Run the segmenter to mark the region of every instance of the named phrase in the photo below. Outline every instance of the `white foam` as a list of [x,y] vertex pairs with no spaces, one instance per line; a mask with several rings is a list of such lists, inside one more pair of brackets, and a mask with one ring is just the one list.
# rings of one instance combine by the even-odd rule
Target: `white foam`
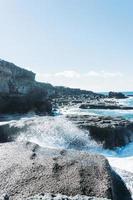
[[109,161],[109,162],[111,165],[112,166],[116,168],[118,168],[122,170],[125,170],[129,172],[133,173],[133,156],[131,157],[107,157]]
[[62,116],[59,116],[55,117],[37,117],[33,119],[25,120],[19,120],[15,125],[15,121],[13,126],[24,127],[25,127],[21,132],[19,137],[17,138],[20,140],[25,140],[37,143],[41,146],[45,147],[64,148],[68,148],[83,149],[89,146],[91,148],[95,148],[97,144],[94,141],[90,142],[89,136],[88,132],[83,132],[85,131],[80,130],[74,125],[72,123]]
[[[43,147],[56,148],[66,148],[64,149],[72,148],[90,152],[99,153],[107,157],[108,160],[112,167],[117,168],[121,170],[125,170],[129,172],[133,173],[133,143],[131,143],[122,148],[118,148],[114,151],[108,150],[103,149],[101,145],[97,144],[95,141],[91,140],[89,136],[89,132],[78,129],[76,126],[69,121],[62,115],[61,116],[51,117],[40,117],[26,118],[19,120],[15,120],[10,123],[10,126],[14,126],[22,128],[19,136],[17,140],[21,140],[33,142]],[[133,194],[133,188],[131,185],[130,189]],[[119,174],[123,177],[124,177],[120,171]]]

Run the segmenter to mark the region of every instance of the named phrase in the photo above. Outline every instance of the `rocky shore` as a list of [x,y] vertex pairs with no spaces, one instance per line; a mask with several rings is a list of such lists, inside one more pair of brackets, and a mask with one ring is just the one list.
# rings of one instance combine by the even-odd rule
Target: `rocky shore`
[[[36,128],[38,123],[43,124],[41,116],[37,122],[37,118],[31,119],[23,123],[19,121],[20,114],[32,112],[38,115],[53,115],[53,110],[65,105],[77,105],[82,109],[124,109],[129,110],[133,108],[120,105],[111,98],[119,99],[127,98],[120,93],[111,93],[107,96],[88,91],[63,87],[54,87],[50,84],[36,82],[34,73],[30,71],[26,70],[6,61],[0,60],[0,79],[1,83],[0,88],[0,158],[1,162],[0,169],[0,200],[40,200],[38,199],[57,200],[131,200],[131,195],[122,179],[110,166],[107,160],[104,156],[85,152],[77,150],[72,150],[71,145],[81,146],[83,141],[75,137],[74,141],[70,141],[69,135],[65,134],[66,139],[70,144],[65,148],[41,147],[34,143],[23,140],[18,140],[18,136],[20,136],[22,132],[26,134],[38,134],[40,141],[44,130],[41,130],[42,126]],[[104,148],[112,149],[123,146],[133,141],[133,123],[127,120],[121,118],[101,117],[85,115],[70,115],[66,118],[74,123],[78,128],[86,130],[93,140],[100,144],[102,143]],[[18,114],[17,123],[2,117],[9,114],[12,116]],[[57,126],[55,132],[61,131],[59,126]],[[49,125],[50,121],[47,122],[45,129]],[[53,136],[55,140],[61,138]],[[45,134],[51,134],[50,130]]]
[[[75,95],[65,95],[57,96],[57,97],[52,99],[53,103],[54,106],[58,108],[59,107],[69,106],[73,106],[78,105],[80,109],[97,109],[108,110],[106,109],[115,110],[133,110],[133,106],[125,106],[121,104],[118,102],[118,98],[116,97],[115,96],[111,98],[109,95],[104,96],[104,95],[97,94],[93,93],[95,94],[85,95],[87,94]],[[124,97],[120,99],[122,99],[129,98],[124,95]],[[120,93],[116,93],[115,93],[116,95]]]
[[108,117],[100,116],[80,115],[67,115],[67,118],[75,124],[80,128],[86,130],[88,130],[91,137],[99,143],[102,143],[104,148],[113,149],[117,147],[121,147],[133,141],[133,122],[126,120],[120,117]]
[[12,63],[2,60],[0,60],[0,83],[1,81],[0,88],[0,114],[7,114],[20,113],[22,114],[30,112],[34,112],[37,114],[44,114],[42,115],[51,114],[52,112],[52,107],[51,100],[54,98],[60,98],[63,96],[80,96],[85,95],[86,97],[93,98],[99,98],[104,96],[104,95],[93,93],[95,92],[89,91],[69,88],[63,87],[55,87],[50,84],[46,83],[42,83],[35,81],[35,73],[19,67]]
[[120,92],[109,92],[108,97],[111,98],[122,99],[124,99],[129,98],[127,96]]
[[125,106],[118,104],[114,102],[107,103],[106,101],[101,103],[102,102],[95,102],[95,101],[91,103],[87,102],[89,103],[82,104],[78,107],[82,109],[104,109],[119,110],[133,110],[133,107],[129,106]]

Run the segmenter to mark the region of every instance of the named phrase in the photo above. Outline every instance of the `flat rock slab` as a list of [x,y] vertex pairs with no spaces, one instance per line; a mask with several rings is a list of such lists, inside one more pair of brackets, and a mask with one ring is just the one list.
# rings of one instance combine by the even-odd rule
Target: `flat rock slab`
[[83,129],[88,130],[91,137],[98,142],[104,143],[103,144],[104,148],[114,149],[112,148],[114,148],[123,146],[133,141],[133,122],[126,120],[120,117],[108,117],[100,116],[80,115],[68,115],[67,118],[74,123],[80,128]]
[[100,103],[84,103],[79,106],[79,108],[84,109],[106,109],[117,110],[115,109],[122,110],[133,110],[133,107],[129,106],[124,106],[119,104],[105,103],[106,102],[102,103],[98,102]]

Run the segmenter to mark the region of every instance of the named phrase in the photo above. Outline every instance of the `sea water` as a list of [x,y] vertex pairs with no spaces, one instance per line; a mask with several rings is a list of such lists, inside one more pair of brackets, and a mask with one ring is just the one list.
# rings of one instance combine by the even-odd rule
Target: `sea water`
[[[133,142],[125,146],[120,148],[116,148],[115,150],[106,150],[101,147],[103,146],[98,144],[90,138],[88,131],[81,130],[75,126],[72,122],[68,121],[65,117],[66,114],[72,114],[81,115],[88,114],[93,115],[116,116],[120,116],[127,119],[133,120],[133,110],[125,111],[113,110],[84,110],[80,109],[76,106],[73,107],[66,107],[60,110],[60,115],[53,117],[48,116],[44,117],[34,116],[33,115],[18,119],[10,120],[10,126],[18,127],[22,130],[16,140],[33,142],[43,147],[66,149],[75,149],[89,152],[98,153],[104,155],[108,160],[110,164],[115,170],[123,179],[133,195]],[[133,97],[119,101],[121,104],[133,106]]]
[[116,150],[107,150],[103,149],[102,145],[97,144],[95,141],[90,138],[89,133],[88,131],[83,131],[76,127],[73,123],[69,121],[62,115],[63,116],[49,117],[38,117],[36,116],[32,118],[27,118],[16,121],[14,121],[10,122],[10,126],[12,126],[19,127],[21,131],[20,130],[20,135],[16,139],[20,141],[28,141],[33,142],[43,147],[62,149],[74,149],[89,152],[101,154],[105,156],[108,160],[110,164],[115,170],[121,176],[132,193],[133,196],[133,143],[131,143],[123,147],[115,149]]

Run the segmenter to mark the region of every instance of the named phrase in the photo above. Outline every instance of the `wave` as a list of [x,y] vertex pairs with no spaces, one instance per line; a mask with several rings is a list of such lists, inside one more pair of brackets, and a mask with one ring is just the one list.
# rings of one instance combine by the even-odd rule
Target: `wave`
[[61,109],[60,110],[59,114],[66,115],[74,115],[72,114],[79,115],[86,115],[101,116],[106,116],[117,117],[119,116],[128,120],[133,120],[133,110],[121,110],[115,109],[117,110],[105,109],[107,110],[103,109],[98,110],[100,109],[81,109],[77,107],[69,107],[69,110],[68,107],[65,107]]
[[36,143],[41,146],[43,147],[58,148],[62,148],[69,149],[67,148],[80,149],[78,150],[86,149],[88,146],[90,150],[91,149],[98,148],[97,142],[93,141],[90,142],[89,134],[88,131],[83,131],[79,129],[69,121],[67,120],[62,116],[57,116],[55,117],[37,117],[33,119],[25,120],[19,120],[19,122],[17,122],[15,126],[19,127],[23,128],[22,129],[19,136],[16,140],[23,141],[28,141]]
[[126,99],[121,99],[120,98],[119,103],[126,106],[133,106],[133,97],[130,97]]
[[33,142],[43,147],[57,148],[61,148],[68,149],[70,148],[97,153],[103,154],[107,157],[118,157],[122,158],[133,156],[133,142],[123,147],[119,148],[117,148],[114,150],[103,149],[102,144],[99,144],[90,137],[89,132],[89,131],[82,130],[78,128],[71,122],[63,116],[61,114],[60,116],[52,117],[49,116],[45,117],[38,117],[36,116],[32,118],[26,118],[10,122],[10,127],[14,127],[19,128],[19,135],[17,135],[17,140],[22,141],[28,141]]
[[[110,165],[115,168],[117,168],[117,170],[119,174],[125,181],[128,187],[132,192],[133,194],[133,185],[131,184],[131,180],[133,180],[133,143],[128,144],[124,147],[115,149],[115,151],[110,150],[106,150],[102,148],[102,144],[98,144],[93,140],[89,137],[89,133],[90,132],[81,130],[75,126],[72,122],[69,121],[62,115],[54,117],[40,117],[36,116],[31,118],[23,118],[21,119],[8,122],[4,123],[3,121],[1,124],[5,124],[9,123],[9,128],[14,131],[16,127],[18,131],[18,132],[16,140],[21,141],[26,141],[33,142],[43,147],[55,148],[66,149],[73,149],[85,151],[93,153],[96,153],[104,155],[109,161]],[[124,169],[132,174],[127,174],[127,172],[123,173]],[[125,179],[126,176],[126,181]]]

